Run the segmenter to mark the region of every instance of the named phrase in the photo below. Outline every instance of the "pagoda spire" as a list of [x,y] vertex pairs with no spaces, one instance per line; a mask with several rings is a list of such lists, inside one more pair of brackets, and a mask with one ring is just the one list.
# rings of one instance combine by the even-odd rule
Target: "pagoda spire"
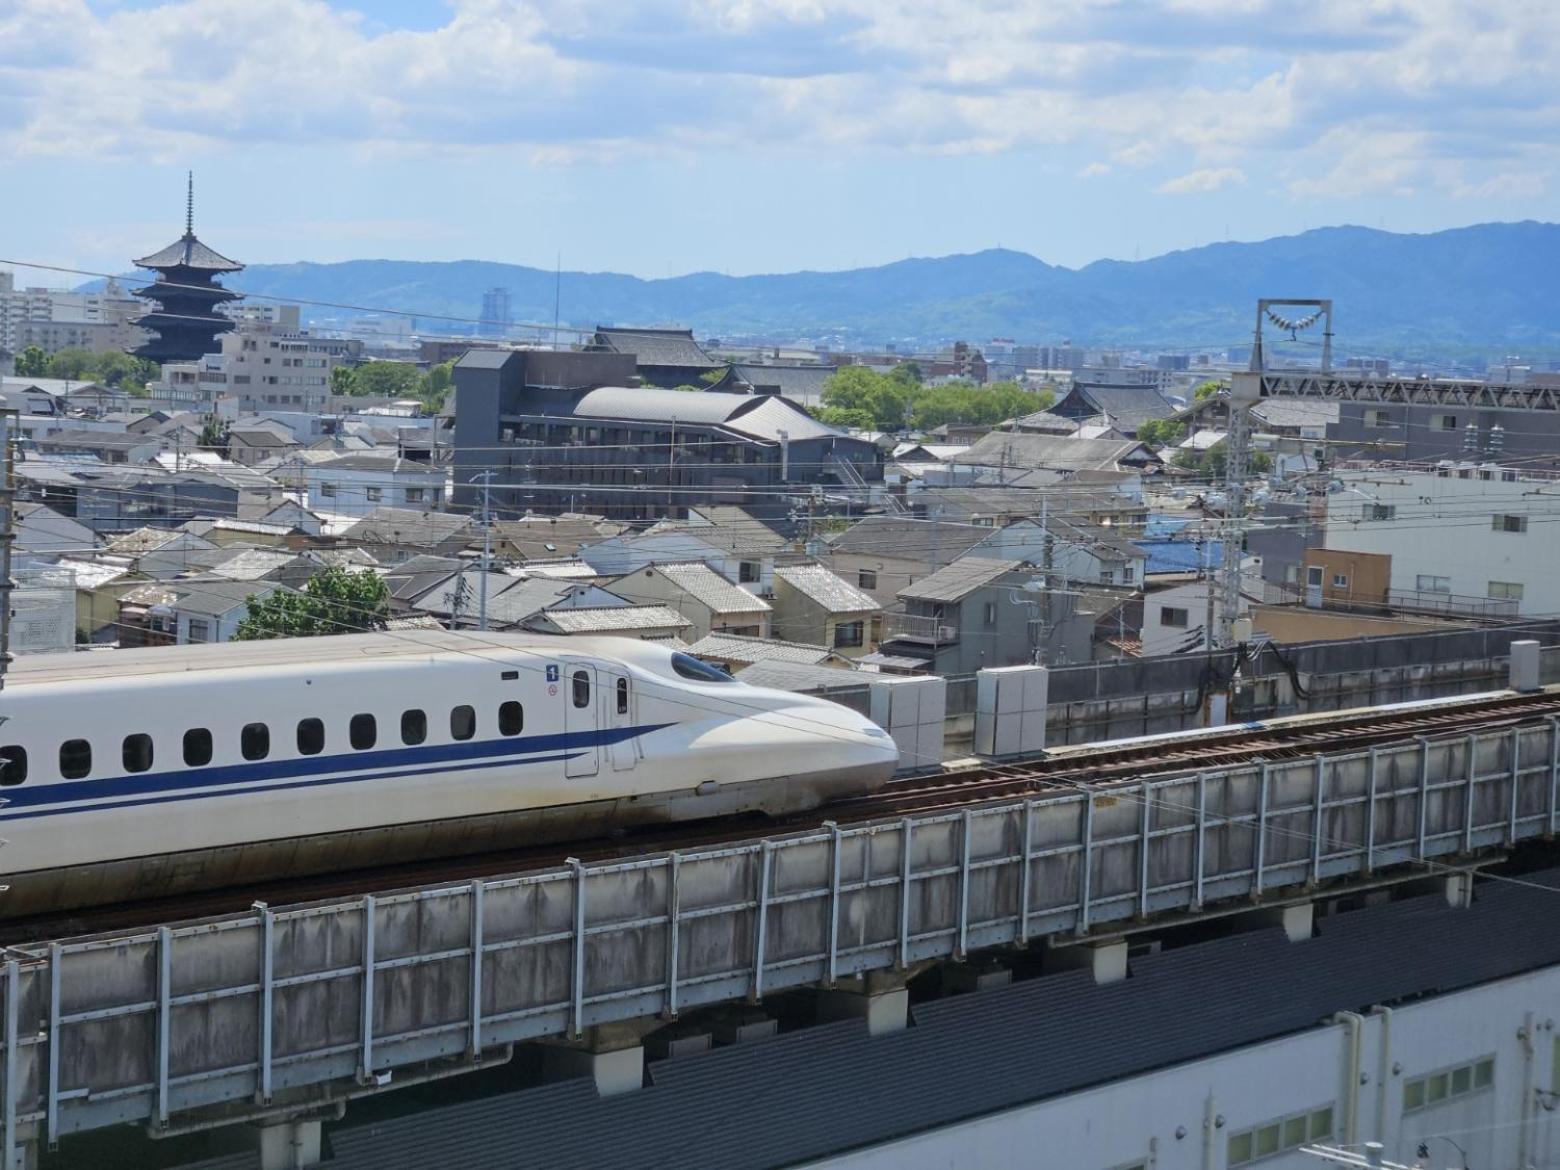
[[158,362],[191,361],[218,350],[220,335],[234,328],[233,318],[217,311],[220,305],[241,298],[241,294],[224,288],[215,278],[220,274],[241,271],[244,265],[222,256],[196,238],[193,229],[193,170],[186,175],[186,230],[182,237],[163,249],[134,261],[139,266],[157,271],[159,279],[133,293],[155,304],[148,312],[133,322],[154,335],[133,352]]
[[187,176],[186,237],[193,237],[193,171],[189,170]]

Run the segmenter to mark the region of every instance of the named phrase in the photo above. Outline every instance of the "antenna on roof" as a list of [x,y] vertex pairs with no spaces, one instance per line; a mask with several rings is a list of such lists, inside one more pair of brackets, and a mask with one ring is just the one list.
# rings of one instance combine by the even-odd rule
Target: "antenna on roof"
[[193,170],[187,172],[187,203],[186,226],[186,236],[193,235]]

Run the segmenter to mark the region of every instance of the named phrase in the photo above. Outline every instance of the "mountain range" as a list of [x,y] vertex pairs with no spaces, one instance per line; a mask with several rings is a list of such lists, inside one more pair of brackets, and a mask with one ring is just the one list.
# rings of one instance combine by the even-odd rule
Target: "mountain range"
[[[1052,265],[1026,253],[1001,249],[847,270],[730,277],[710,271],[663,279],[564,271],[558,281],[562,322],[578,326],[680,324],[705,337],[751,336],[779,342],[803,338],[864,345],[894,341],[930,345],[956,338],[1010,337],[1024,341],[1218,349],[1249,342],[1256,298],[1265,296],[1332,297],[1338,351],[1434,361],[1518,353],[1530,358],[1560,351],[1560,224],[1528,222],[1483,224],[1426,234],[1401,234],[1353,226],[1328,227],[1253,243],[1217,243],[1138,261],[1102,260],[1075,270]],[[416,312],[422,329],[462,328],[437,317],[475,318],[488,287],[507,287],[514,321],[552,322],[556,274],[542,269],[482,261],[354,260],[336,263],[255,264],[229,282],[253,295]],[[352,311],[316,305],[304,308],[312,318],[352,316]]]

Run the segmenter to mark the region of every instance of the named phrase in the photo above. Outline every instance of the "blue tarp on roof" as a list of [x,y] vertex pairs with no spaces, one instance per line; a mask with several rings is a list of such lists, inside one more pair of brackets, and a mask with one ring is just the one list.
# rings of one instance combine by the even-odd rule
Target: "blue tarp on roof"
[[1148,559],[1144,569],[1146,574],[1193,571],[1209,566],[1216,568],[1222,565],[1223,549],[1221,540],[1199,541],[1193,520],[1181,516],[1150,514],[1145,524],[1144,538],[1131,542],[1145,553]]

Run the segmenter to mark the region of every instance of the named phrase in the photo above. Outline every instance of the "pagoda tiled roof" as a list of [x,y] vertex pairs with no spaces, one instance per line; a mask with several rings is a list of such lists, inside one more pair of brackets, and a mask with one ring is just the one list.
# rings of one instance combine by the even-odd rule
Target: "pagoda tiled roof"
[[134,261],[138,267],[157,269],[182,267],[215,272],[234,272],[242,270],[244,266],[221,255],[198,240],[192,232],[186,232],[182,237],[159,251]]

